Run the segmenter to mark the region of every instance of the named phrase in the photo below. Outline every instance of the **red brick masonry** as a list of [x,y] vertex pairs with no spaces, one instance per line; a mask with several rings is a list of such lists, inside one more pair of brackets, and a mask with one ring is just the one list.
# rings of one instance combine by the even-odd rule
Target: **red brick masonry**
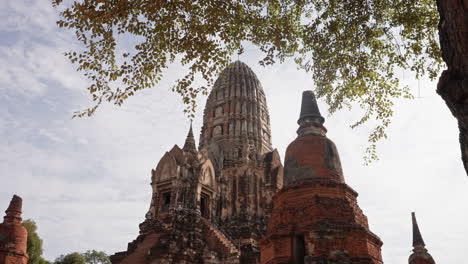
[[3,223],[0,224],[0,264],[28,264],[27,247],[27,230],[22,225],[22,220],[21,215],[22,211],[22,199],[18,196],[14,195],[6,212]]
[[369,230],[367,218],[362,212],[357,203],[357,193],[345,183],[338,152],[334,143],[325,136],[327,131],[323,126],[324,120],[319,111],[314,94],[310,91],[304,91],[303,96],[299,123],[298,136],[287,148],[285,159],[283,188],[273,198],[274,207],[267,226],[267,235],[260,241],[261,257],[261,264],[293,263],[298,264],[382,264],[381,249],[382,243],[380,239]]
[[274,209],[268,225],[267,236],[260,243],[262,264],[287,263],[296,263],[294,253],[295,239],[303,239],[305,248],[303,253],[304,263],[330,263],[321,261],[341,260],[345,263],[369,263],[378,264],[382,263],[381,250],[382,243],[378,237],[369,230],[366,217],[358,206],[356,201],[357,193],[344,183],[327,182],[326,180],[316,179],[296,183],[288,186],[281,190],[274,198]]

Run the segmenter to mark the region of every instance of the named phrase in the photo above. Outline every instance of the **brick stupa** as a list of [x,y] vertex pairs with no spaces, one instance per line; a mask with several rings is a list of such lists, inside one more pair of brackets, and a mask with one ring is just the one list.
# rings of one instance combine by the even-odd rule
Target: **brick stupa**
[[0,224],[0,264],[28,264],[27,245],[27,230],[22,225],[22,220],[21,216],[22,212],[22,200],[18,195],[14,195],[6,211],[3,223]]
[[382,243],[378,236],[372,233],[369,229],[367,218],[357,204],[357,193],[345,183],[338,153],[334,143],[326,137],[327,129],[323,126],[324,120],[319,111],[315,96],[311,91],[304,91],[303,96],[300,117],[298,121],[299,127],[297,132],[298,136],[288,147],[285,155],[284,182],[283,187],[273,198],[274,204],[273,211],[267,227],[267,233],[260,243],[262,264],[293,263],[298,264],[306,263],[311,264],[333,263],[348,264],[382,264],[381,249]]

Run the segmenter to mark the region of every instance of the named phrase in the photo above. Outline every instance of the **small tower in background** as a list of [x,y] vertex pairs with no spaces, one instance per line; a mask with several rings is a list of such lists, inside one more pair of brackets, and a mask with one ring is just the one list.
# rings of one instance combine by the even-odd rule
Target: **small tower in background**
[[425,244],[422,237],[416,220],[415,214],[416,213],[412,212],[412,218],[413,240],[413,253],[410,255],[408,263],[411,264],[435,264],[435,262],[432,257],[428,252],[429,251],[425,248]]
[[0,264],[28,264],[27,245],[27,230],[22,225],[22,220],[21,216],[22,212],[22,200],[18,195],[14,195],[6,211],[3,223],[0,224]]

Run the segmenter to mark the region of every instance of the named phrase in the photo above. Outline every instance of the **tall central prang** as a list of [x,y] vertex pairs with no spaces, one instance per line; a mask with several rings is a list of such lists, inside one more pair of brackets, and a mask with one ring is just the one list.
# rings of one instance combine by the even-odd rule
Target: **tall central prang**
[[253,263],[258,255],[255,242],[265,233],[266,217],[270,213],[272,206],[272,196],[282,187],[282,168],[279,154],[276,150],[272,152],[270,121],[265,94],[259,80],[249,66],[242,62],[236,61],[230,65],[220,74],[208,98],[204,112],[203,125],[200,137],[200,150],[207,152],[209,157],[213,162],[220,188],[220,193],[216,215],[219,226],[229,234],[241,247],[241,260]]
[[225,156],[226,166],[230,166],[242,160],[243,155],[252,156],[250,155],[259,156],[272,150],[271,141],[271,134],[269,116],[265,95],[261,85],[257,77],[250,67],[241,61],[236,61],[227,67],[220,75],[216,81],[207,101],[204,113],[203,125],[200,138],[200,150],[206,147],[211,150],[216,151],[212,146],[217,146]]

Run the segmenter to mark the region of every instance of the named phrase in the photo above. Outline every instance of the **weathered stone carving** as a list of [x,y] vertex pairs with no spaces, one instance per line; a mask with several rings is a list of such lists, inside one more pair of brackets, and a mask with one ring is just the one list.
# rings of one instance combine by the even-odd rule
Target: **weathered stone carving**
[[[214,201],[217,205],[216,215],[213,220],[218,223],[220,228],[231,236],[240,247],[241,251],[241,263],[258,263],[259,253],[256,242],[264,234],[266,220],[272,207],[271,198],[282,185],[282,167],[279,155],[275,150],[275,159],[267,159],[273,154],[269,133],[267,137],[256,129],[263,128],[270,131],[266,102],[263,90],[257,77],[249,67],[241,62],[237,61],[224,70],[216,82],[206,104],[203,125],[200,138],[200,149],[206,149],[211,160],[218,160],[221,155],[224,161],[215,164],[216,178],[219,184],[219,199]],[[227,132],[221,137],[209,137],[209,130],[221,125]],[[225,110],[221,119],[212,117],[208,113],[221,107]],[[215,99],[215,95],[223,94],[224,97]],[[261,109],[265,113],[263,117],[259,116]]]

